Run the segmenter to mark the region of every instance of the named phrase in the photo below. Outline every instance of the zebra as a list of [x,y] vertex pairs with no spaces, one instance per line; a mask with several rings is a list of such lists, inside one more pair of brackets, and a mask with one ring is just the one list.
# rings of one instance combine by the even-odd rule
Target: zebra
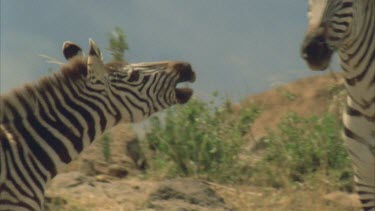
[[347,149],[353,162],[355,187],[364,210],[375,210],[375,40],[375,0],[309,0],[309,10],[308,14],[309,24],[302,46],[302,57],[306,60],[309,67],[314,70],[323,70],[328,67],[334,52],[338,53],[348,96],[347,98],[346,109],[343,115],[343,120],[344,128],[343,133]]
[[185,104],[191,97],[194,91],[189,88],[177,88],[177,84],[184,82],[194,82],[196,77],[191,65],[186,62],[167,61],[129,64],[122,62],[103,63],[99,47],[90,39],[88,56],[84,55],[80,47],[72,42],[65,42],[63,46],[63,53],[68,62],[62,65],[58,72],[30,84],[25,85],[0,96],[0,210],[43,210],[44,194],[47,184],[58,172],[61,168],[73,160],[92,142],[113,126],[123,123],[140,121],[157,112],[176,104]]

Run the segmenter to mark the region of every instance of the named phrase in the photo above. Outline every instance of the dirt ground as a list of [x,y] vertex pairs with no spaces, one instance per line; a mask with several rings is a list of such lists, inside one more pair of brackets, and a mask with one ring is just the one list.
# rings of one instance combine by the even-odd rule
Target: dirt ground
[[[316,195],[317,191],[308,188],[304,191],[289,190],[285,192],[270,188],[262,188],[243,186],[228,186],[190,178],[167,180],[162,180],[143,178],[141,173],[144,166],[143,157],[137,153],[139,148],[136,135],[129,126],[123,125],[111,130],[111,159],[107,162],[102,155],[101,141],[96,142],[52,181],[47,191],[47,210],[66,210],[83,211],[90,210],[127,211],[196,210],[200,211],[253,210],[358,210],[358,201],[355,195],[340,192],[336,192],[325,195]],[[288,112],[292,111],[304,116],[314,114],[318,115],[328,111],[339,114],[342,109],[341,100],[337,100],[332,96],[343,89],[342,82],[329,75],[305,78],[258,94],[250,96],[244,101],[233,106],[235,110],[255,103],[261,106],[263,110],[249,134],[256,139],[263,136],[267,128],[275,128],[280,118]]]

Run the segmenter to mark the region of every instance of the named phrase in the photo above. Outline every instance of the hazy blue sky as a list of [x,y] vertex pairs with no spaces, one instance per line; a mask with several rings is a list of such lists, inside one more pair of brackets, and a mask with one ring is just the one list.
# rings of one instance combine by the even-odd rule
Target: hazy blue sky
[[182,60],[191,62],[199,78],[193,86],[198,97],[208,97],[215,90],[231,96],[236,100],[279,84],[317,73],[310,72],[299,56],[299,46],[302,41],[306,25],[307,0],[232,0],[117,0],[105,1],[71,0],[58,1],[42,0],[1,0],[1,93],[27,82],[48,74],[48,67],[59,68],[47,63],[38,54],[45,54],[63,61],[61,50],[62,43],[67,39],[81,45],[87,52],[88,38],[92,37],[104,52],[104,59],[110,60],[110,56],[104,49],[108,45],[107,34],[117,26],[124,29],[130,49],[126,55],[127,60],[131,62],[141,62],[161,60]]

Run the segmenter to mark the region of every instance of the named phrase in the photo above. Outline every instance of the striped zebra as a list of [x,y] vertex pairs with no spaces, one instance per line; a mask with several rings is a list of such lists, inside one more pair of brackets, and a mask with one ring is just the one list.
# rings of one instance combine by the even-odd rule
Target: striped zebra
[[179,62],[160,62],[129,64],[119,62],[103,64],[100,51],[94,41],[90,40],[90,48],[88,56],[84,56],[79,46],[70,42],[65,42],[63,46],[64,56],[68,59],[68,63],[62,66],[59,72],[0,96],[0,210],[43,210],[45,185],[57,174],[59,169],[70,162],[92,142],[110,128],[121,123],[141,121],[156,112],[160,111],[173,105],[186,103],[192,95],[193,91],[188,88],[175,88],[179,82],[195,82],[195,75],[189,63]]
[[364,210],[375,210],[375,0],[309,0],[309,13],[308,11],[309,24],[304,41],[302,45],[302,56],[307,62],[310,68],[314,70],[325,70],[329,65],[333,51],[338,53],[348,95],[347,100],[347,107],[343,117],[345,143],[352,160],[355,171],[354,179],[357,192]]

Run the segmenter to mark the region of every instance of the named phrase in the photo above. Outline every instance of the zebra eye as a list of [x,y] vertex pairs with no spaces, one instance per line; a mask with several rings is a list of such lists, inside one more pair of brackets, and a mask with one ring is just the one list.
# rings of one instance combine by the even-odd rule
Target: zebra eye
[[137,81],[138,80],[140,76],[139,71],[132,71],[130,76],[128,80],[130,82]]

